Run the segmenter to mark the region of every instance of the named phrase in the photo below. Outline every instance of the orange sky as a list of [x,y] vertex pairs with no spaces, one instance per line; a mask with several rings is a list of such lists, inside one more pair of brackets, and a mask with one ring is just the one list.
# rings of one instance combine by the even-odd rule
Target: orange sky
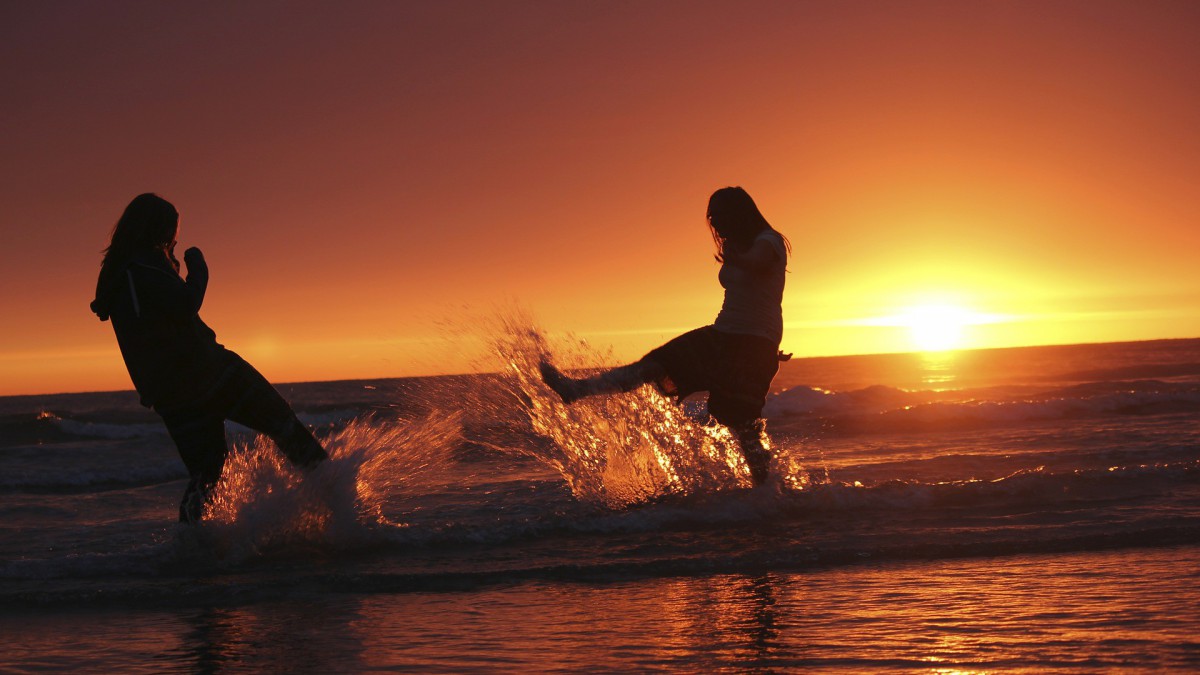
[[469,371],[478,352],[477,325],[499,306],[521,305],[551,332],[574,331],[630,359],[683,330],[711,322],[722,300],[703,216],[707,194],[723,185],[744,185],[794,246],[785,301],[785,349],[802,356],[899,351],[914,347],[891,318],[910,306],[945,301],[997,319],[965,328],[963,346],[979,347],[1200,336],[1200,124],[1200,4],[1189,2],[484,2],[274,3],[61,2],[0,4],[2,84],[0,395],[130,388],[111,330],[88,313],[101,250],[122,207],[139,192],[156,191],[182,211],[181,246],[201,246],[213,272],[203,315],[224,342],[278,382]]

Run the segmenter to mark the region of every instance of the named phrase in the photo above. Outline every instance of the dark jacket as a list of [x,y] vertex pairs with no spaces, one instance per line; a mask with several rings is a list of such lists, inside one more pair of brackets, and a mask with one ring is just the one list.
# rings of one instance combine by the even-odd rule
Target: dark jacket
[[216,340],[215,333],[198,316],[208,282],[208,271],[201,255],[188,259],[188,278],[184,280],[164,251],[158,250],[137,254],[126,264],[110,264],[102,269],[92,310],[103,320],[111,319],[122,356],[143,405],[161,410],[187,407],[200,403],[212,390],[232,356]]

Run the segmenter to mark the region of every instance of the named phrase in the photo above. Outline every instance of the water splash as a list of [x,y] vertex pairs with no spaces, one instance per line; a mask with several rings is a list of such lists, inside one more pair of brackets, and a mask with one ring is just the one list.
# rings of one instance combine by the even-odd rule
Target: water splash
[[[566,339],[553,347],[525,312],[514,310],[496,317],[499,327],[494,332],[494,351],[500,356],[510,395],[528,418],[534,432],[550,441],[549,445],[523,450],[560,471],[576,498],[615,509],[651,501],[670,495],[686,495],[753,485],[736,440],[726,427],[707,423],[648,386],[623,394],[585,398],[568,406],[543,384],[538,373],[538,361],[548,359],[566,371],[593,370],[596,363],[612,363],[611,355],[600,353],[580,339]],[[772,470],[778,487],[800,489],[809,483],[808,473],[787,455],[776,455]]]
[[461,438],[458,416],[442,414],[412,421],[359,418],[322,440],[330,458],[307,473],[292,466],[269,440],[259,435],[252,443],[234,446],[207,508],[202,526],[226,551],[227,556],[238,558],[296,544],[337,546],[354,546],[379,540],[400,526],[384,517],[384,502],[401,494],[418,492],[448,466],[450,452]]

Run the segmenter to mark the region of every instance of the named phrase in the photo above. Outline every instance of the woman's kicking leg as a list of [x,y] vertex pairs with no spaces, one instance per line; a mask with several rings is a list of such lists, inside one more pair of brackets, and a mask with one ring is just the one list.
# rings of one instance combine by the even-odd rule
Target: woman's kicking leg
[[618,393],[630,391],[648,383],[658,381],[667,375],[662,366],[651,360],[644,359],[633,363],[619,367],[588,378],[571,378],[546,362],[539,363],[539,368],[543,381],[568,404],[587,396]]

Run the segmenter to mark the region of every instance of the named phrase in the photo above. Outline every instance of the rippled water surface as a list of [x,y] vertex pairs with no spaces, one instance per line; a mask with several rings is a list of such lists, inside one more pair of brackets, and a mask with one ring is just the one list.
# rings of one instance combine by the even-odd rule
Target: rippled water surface
[[378,594],[326,593],[244,605],[130,610],[119,608],[3,616],[7,662],[27,669],[104,667],[126,672],[265,671],[339,672],[387,668],[439,673],[468,670],[581,669],[780,670],[811,667],[849,672],[888,669],[910,672],[1067,672],[1189,670],[1200,666],[1200,619],[1195,608],[1200,575],[1200,550],[1189,547],[896,563],[866,563],[796,573],[726,574],[618,581],[501,584],[468,592]]
[[495,375],[300,384],[281,388],[330,449],[332,460],[307,476],[294,471],[268,443],[230,426],[236,445],[212,508],[198,528],[172,522],[186,474],[160,424],[129,392],[0,398],[0,672],[58,669],[131,672],[353,672],[381,668],[430,672],[556,670],[895,670],[903,672],[1088,672],[1200,670],[1200,340],[797,361],[784,365],[767,406],[774,460],[769,484],[755,489],[727,432],[707,424],[703,399],[678,406],[649,390],[565,407],[535,378],[536,360],[547,356],[569,370],[604,359],[584,344],[551,341],[520,317],[499,322]]

